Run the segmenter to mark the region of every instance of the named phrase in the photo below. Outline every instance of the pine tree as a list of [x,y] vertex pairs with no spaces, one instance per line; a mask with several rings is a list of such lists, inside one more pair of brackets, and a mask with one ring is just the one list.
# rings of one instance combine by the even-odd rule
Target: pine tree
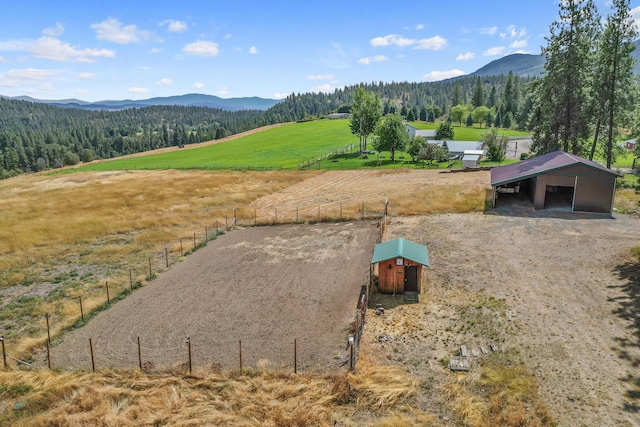
[[595,42],[600,29],[599,18],[593,0],[566,0],[559,3],[559,19],[550,26],[551,34],[542,52],[546,60],[545,68],[546,74],[533,83],[534,96],[533,101],[534,106],[530,124],[533,128],[534,150],[539,153],[551,152],[559,148],[574,154],[580,154],[590,131],[589,110],[589,98],[590,84],[593,74],[592,70]]
[[635,60],[631,54],[635,48],[634,42],[637,37],[637,29],[629,14],[630,0],[613,0],[611,13],[607,17],[605,26],[598,45],[594,91],[594,99],[601,108],[596,109],[598,115],[594,138],[589,158],[593,158],[601,125],[606,126],[607,136],[604,147],[607,168],[612,166],[614,152],[614,134],[617,126],[629,124],[629,115],[625,113],[630,110],[633,105],[632,91],[628,89],[634,86],[634,74]]
[[476,79],[472,98],[471,102],[474,107],[478,107],[484,105],[484,91],[482,79],[477,75]]

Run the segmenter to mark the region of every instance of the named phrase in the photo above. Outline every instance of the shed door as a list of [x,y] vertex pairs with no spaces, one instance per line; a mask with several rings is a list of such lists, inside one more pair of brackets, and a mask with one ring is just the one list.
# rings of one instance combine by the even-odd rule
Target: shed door
[[418,266],[409,266],[405,268],[405,292],[418,292]]

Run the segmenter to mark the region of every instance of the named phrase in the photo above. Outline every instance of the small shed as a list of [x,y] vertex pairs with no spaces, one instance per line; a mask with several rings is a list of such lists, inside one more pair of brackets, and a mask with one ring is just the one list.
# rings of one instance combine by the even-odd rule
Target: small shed
[[466,154],[466,151],[462,158],[462,165],[463,169],[470,168],[476,168],[478,167],[478,163],[480,159],[480,155],[476,154]]
[[421,291],[421,276],[422,266],[429,266],[428,252],[426,247],[417,243],[401,238],[377,244],[375,248],[371,263],[378,264],[378,291],[382,293],[402,294],[406,292],[415,292],[419,294]]

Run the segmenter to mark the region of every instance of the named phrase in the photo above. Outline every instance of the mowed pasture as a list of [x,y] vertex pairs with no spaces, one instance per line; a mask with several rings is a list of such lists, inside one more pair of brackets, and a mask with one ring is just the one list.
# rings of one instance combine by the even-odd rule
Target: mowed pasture
[[65,172],[80,171],[93,171],[173,169],[267,169],[297,169],[300,163],[325,157],[327,153],[343,149],[349,145],[358,143],[358,139],[350,132],[348,120],[319,120],[267,128],[259,133],[248,132],[239,138],[230,138],[223,143],[201,144],[195,148],[187,146],[183,148],[173,147],[143,156],[133,156],[88,164],[72,169],[66,169]]
[[374,221],[351,222],[289,225],[249,228],[228,232],[173,267],[151,283],[97,316],[85,326],[65,336],[62,343],[52,349],[51,362],[54,367],[85,369],[92,367],[89,343],[91,338],[97,368],[136,368],[139,364],[136,339],[140,340],[143,366],[161,369],[187,365],[188,355],[185,339],[189,336],[194,368],[217,365],[226,370],[248,367],[293,372],[296,352],[298,372],[340,368],[350,356],[345,346],[362,285],[368,282],[368,265],[379,234]]

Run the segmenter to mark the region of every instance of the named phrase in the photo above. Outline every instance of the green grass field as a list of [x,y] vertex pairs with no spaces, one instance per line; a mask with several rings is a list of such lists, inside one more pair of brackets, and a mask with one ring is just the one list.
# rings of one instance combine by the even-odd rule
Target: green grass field
[[[281,169],[296,170],[302,165],[310,169],[407,168],[438,168],[457,166],[446,163],[431,166],[421,163],[414,163],[406,153],[397,152],[395,161],[390,161],[390,152],[382,152],[364,157],[358,154],[358,138],[351,134],[348,120],[320,120],[277,127],[218,144],[192,149],[175,149],[169,152],[117,159],[89,164],[55,173],[64,173],[82,171],[137,170],[170,169],[208,169],[215,170],[228,169],[253,170],[270,169],[277,170]],[[454,126],[455,140],[481,140],[486,129],[458,127]],[[436,124],[414,122],[417,128],[437,128]],[[527,136],[525,132],[505,131],[506,136]],[[368,149],[373,149],[369,142]]]
[[351,144],[358,145],[358,139],[350,132],[347,120],[324,120],[292,124],[270,129],[222,143],[194,149],[178,149],[165,153],[119,159],[82,166],[71,171],[95,171],[145,169],[245,169],[250,168],[261,169],[298,169],[298,164],[321,157],[325,157],[327,153],[345,148]]
[[[452,123],[452,127],[454,131],[454,140],[461,141],[481,141],[483,138],[487,128],[481,128],[477,125],[470,127],[462,126]],[[530,133],[526,132],[512,130],[500,129],[498,131],[498,135],[504,135],[508,137],[526,137],[530,136]],[[440,123],[412,122],[410,124],[417,129],[423,129],[436,130]]]

